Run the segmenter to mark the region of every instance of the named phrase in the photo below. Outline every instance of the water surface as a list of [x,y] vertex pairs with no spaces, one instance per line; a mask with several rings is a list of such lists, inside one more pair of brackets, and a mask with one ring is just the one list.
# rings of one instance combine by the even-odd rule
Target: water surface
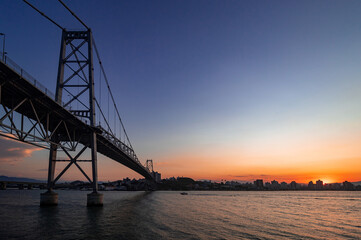
[[58,190],[60,204],[56,207],[39,207],[40,190],[6,190],[0,192],[0,239],[158,239],[289,239],[356,239],[361,238],[361,192],[327,191],[319,192],[297,191],[271,192],[216,192],[192,191],[187,195],[182,195],[178,192],[104,192],[104,206],[100,208],[86,208],[86,196],[87,192]]

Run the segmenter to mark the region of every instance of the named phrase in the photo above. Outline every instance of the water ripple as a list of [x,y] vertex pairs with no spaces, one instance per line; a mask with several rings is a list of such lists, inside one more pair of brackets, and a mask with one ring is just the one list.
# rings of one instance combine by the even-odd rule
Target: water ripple
[[303,191],[289,192],[190,192],[184,197],[177,192],[104,192],[105,204],[103,208],[86,208],[86,192],[74,191],[59,191],[59,205],[54,208],[42,208],[38,207],[40,191],[34,190],[7,190],[0,192],[0,214],[1,220],[0,239],[124,239],[129,240],[138,239],[233,239],[361,239],[361,218],[359,206],[361,199],[361,192],[307,192]]

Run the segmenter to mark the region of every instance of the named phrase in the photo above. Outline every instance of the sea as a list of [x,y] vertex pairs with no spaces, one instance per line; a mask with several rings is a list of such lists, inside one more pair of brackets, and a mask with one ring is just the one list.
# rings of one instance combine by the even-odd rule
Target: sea
[[189,191],[187,196],[175,191],[131,192],[104,192],[104,207],[86,207],[86,191],[64,190],[57,190],[59,197],[59,204],[55,207],[39,207],[40,193],[45,190],[0,190],[0,239],[98,239],[102,240],[111,239],[122,239],[126,240],[147,239],[155,240],[168,239],[268,239],[361,239],[361,192],[351,191],[212,191]]

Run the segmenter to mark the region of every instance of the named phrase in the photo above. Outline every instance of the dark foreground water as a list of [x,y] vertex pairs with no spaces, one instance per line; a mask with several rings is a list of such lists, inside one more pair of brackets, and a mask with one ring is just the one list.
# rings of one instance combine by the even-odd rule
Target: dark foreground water
[[177,192],[104,192],[104,208],[86,208],[86,192],[78,191],[59,191],[59,205],[55,207],[39,208],[40,190],[6,190],[0,192],[0,239],[124,239],[128,240],[135,239],[281,239],[361,239],[361,192],[257,192],[189,192],[189,195],[181,195]]

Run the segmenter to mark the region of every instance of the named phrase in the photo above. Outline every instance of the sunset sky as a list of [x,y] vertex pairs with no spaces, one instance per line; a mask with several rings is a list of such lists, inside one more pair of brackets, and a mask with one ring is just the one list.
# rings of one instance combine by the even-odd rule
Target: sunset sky
[[[155,169],[161,173],[162,177],[183,176],[199,179],[252,181],[256,179],[303,182],[314,181],[320,178],[326,182],[361,181],[361,1],[235,1],[198,0],[122,1],[66,0],[66,4],[91,28],[125,125],[138,157],[144,162],[148,159],[153,159]],[[6,33],[6,51],[13,60],[48,88],[55,92],[55,88],[61,36],[60,30],[20,0],[0,2],[0,32]],[[2,138],[0,142],[0,175],[47,179],[48,151]],[[55,0],[45,1],[29,1],[67,29],[78,29],[82,26]],[[140,176],[118,163],[99,154],[99,180],[104,181]],[[85,180],[75,165],[61,180]],[[84,163],[85,168],[90,173],[90,164]],[[62,170],[64,164],[57,164],[58,171]],[[100,70],[95,69],[96,79]]]

